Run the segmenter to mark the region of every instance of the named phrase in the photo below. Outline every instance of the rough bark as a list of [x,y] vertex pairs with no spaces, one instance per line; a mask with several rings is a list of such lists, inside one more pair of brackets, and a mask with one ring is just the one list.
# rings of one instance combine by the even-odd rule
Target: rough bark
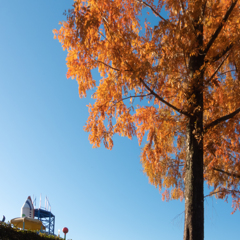
[[[184,240],[204,240],[204,197],[203,188],[204,184],[203,173],[203,75],[205,74],[202,73],[196,76],[196,71],[201,72],[201,67],[204,61],[204,56],[201,52],[197,55],[191,56],[189,60],[190,79],[190,86],[188,94],[189,96],[189,109],[192,115],[189,120],[187,128],[187,153],[185,177],[185,217],[184,236]],[[203,43],[203,39],[201,34],[199,34],[197,40],[198,48],[201,49]],[[196,30],[197,29],[202,32],[202,26],[196,26]]]
[[191,118],[188,125],[187,134],[187,150],[188,152],[187,157],[185,179],[185,217],[184,236],[184,240],[204,240],[204,210],[203,179],[203,143],[202,138],[200,139],[193,133],[197,127],[202,128],[201,116],[199,116],[199,119],[195,118]]

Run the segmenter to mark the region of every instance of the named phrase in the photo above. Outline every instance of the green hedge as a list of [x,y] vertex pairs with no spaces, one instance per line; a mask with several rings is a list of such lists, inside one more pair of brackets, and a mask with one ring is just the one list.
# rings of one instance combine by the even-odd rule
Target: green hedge
[[49,235],[42,233],[37,233],[37,231],[23,230],[13,227],[9,224],[4,223],[0,223],[0,240],[48,240],[50,239],[61,240],[63,239],[56,236],[50,235]]

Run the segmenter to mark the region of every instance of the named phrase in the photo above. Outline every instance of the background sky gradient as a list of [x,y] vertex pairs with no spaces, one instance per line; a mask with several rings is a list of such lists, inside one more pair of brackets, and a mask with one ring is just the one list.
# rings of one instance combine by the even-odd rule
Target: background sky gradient
[[[0,175],[1,179],[0,216],[4,214],[7,221],[20,216],[20,210],[29,195],[36,196],[37,207],[39,207],[39,199],[41,194],[43,207],[45,195],[49,198],[52,212],[56,217],[55,234],[64,227],[70,228],[66,239],[83,240],[181,240],[183,236],[184,214],[184,202],[176,201],[162,202],[160,193],[156,188],[148,183],[147,177],[143,174],[141,165],[139,161],[140,149],[136,138],[131,140],[117,136],[114,137],[114,147],[112,151],[107,150],[103,147],[94,150],[88,140],[88,133],[83,131],[83,127],[88,117],[88,110],[86,105],[91,101],[90,97],[85,99],[79,99],[77,81],[66,78],[67,69],[65,63],[66,54],[58,41],[53,39],[52,29],[59,28],[58,22],[65,19],[63,12],[72,6],[73,0],[0,0],[0,74]],[[205,240],[213,240],[238,239],[240,234],[239,221],[239,212],[231,215],[231,199],[226,203],[213,197],[205,199]]]

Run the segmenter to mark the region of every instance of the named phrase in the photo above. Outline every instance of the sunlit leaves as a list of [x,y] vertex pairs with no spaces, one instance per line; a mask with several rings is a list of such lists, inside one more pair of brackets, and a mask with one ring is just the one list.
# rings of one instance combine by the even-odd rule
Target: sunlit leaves
[[[144,171],[149,178],[150,182],[160,189],[170,189],[163,192],[163,199],[174,199],[183,198],[186,155],[186,127],[187,119],[198,111],[198,106],[193,108],[195,95],[191,93],[192,89],[199,85],[199,79],[203,75],[203,84],[198,91],[203,91],[204,101],[203,116],[204,126],[240,108],[240,80],[239,76],[240,62],[240,9],[239,2],[225,23],[222,19],[232,4],[232,0],[207,1],[165,0],[161,1],[143,0],[76,0],[71,10],[67,13],[67,21],[61,23],[60,31],[54,30],[54,38],[58,38],[64,50],[68,52],[66,61],[68,69],[67,76],[76,79],[79,85],[79,93],[80,97],[86,96],[88,90],[93,89],[93,104],[89,104],[89,118],[84,129],[90,133],[89,138],[94,147],[99,147],[102,143],[110,150],[113,146],[112,135],[117,134],[131,138],[136,136],[142,149],[141,160]],[[208,129],[204,134],[204,169],[205,179],[209,185],[214,187],[213,193],[220,198],[225,198],[230,194],[233,198],[234,209],[239,207],[239,178],[233,176],[240,173],[240,140],[239,113],[232,118]],[[189,69],[189,60],[191,56],[204,56],[204,64],[191,75]],[[215,31],[222,24],[222,30],[209,49],[205,51]],[[93,79],[90,71],[97,68],[101,77],[100,81]],[[202,34],[197,25],[203,26],[203,42],[200,48],[197,43],[198,37]],[[168,13],[168,17],[164,19],[161,12],[163,6]]]

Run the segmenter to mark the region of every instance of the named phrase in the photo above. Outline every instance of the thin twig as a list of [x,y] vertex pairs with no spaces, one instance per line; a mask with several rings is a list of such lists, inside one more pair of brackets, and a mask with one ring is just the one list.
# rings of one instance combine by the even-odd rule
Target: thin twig
[[101,61],[97,60],[95,61],[102,64],[103,64],[108,67],[116,71],[120,71],[120,70],[109,65]]
[[230,71],[226,71],[222,73],[218,74],[218,76],[220,76],[230,72],[236,72],[236,70],[228,70]]
[[205,198],[213,195],[219,193],[227,193],[225,194],[234,193],[238,193],[239,195],[240,191],[236,190],[223,189],[225,190],[221,190],[213,192],[212,192],[209,194],[203,197]]
[[168,22],[165,18],[164,18],[151,6],[147,3],[143,1],[139,0],[134,0],[150,8],[157,16],[163,20],[163,21]]
[[121,99],[115,102],[114,103],[114,99],[113,101],[108,101],[100,106],[101,107],[102,107],[108,103],[112,103],[114,104],[109,107],[112,107],[121,102],[128,99],[132,98],[136,98],[145,97],[151,95],[150,92],[149,94],[143,95],[131,96],[124,98]]
[[206,85],[210,83],[210,82],[214,77],[217,73],[218,71],[222,66],[225,61],[228,57],[230,53],[230,51],[227,55],[222,61],[216,69],[215,71],[210,78],[206,81]]
[[223,192],[225,191],[221,190],[219,191],[212,192],[209,194],[204,196],[204,198],[209,197],[218,193]]
[[[151,95],[150,92],[149,94],[141,95],[134,96],[130,96],[125,98],[123,98],[120,100],[116,102],[111,106],[113,106],[122,101],[132,98],[138,98],[145,97]],[[112,100],[111,102],[113,102]]]

